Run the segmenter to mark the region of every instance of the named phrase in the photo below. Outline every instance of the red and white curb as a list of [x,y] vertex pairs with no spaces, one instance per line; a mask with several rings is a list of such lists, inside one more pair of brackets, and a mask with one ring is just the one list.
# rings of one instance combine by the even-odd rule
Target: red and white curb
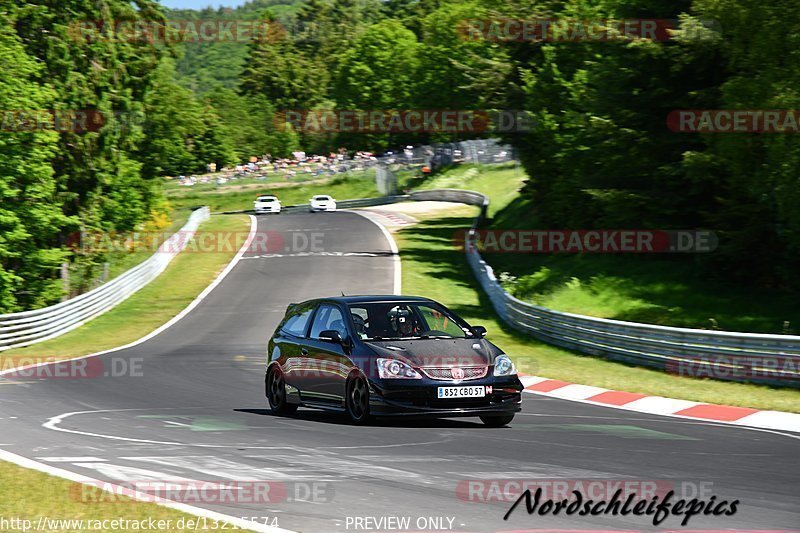
[[712,404],[613,390],[597,387],[577,384],[536,376],[520,376],[525,392],[557,398],[608,407],[653,414],[775,430],[782,430],[800,432],[800,414],[776,411],[760,410],[750,408]]
[[373,208],[366,209],[352,210],[384,226],[392,228],[409,226],[417,223],[418,221],[414,218],[408,215],[375,209]]

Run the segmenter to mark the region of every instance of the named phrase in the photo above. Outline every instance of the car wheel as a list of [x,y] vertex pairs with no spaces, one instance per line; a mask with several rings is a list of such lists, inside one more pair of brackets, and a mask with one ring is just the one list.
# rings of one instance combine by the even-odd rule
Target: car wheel
[[352,422],[357,425],[366,425],[371,419],[369,412],[369,389],[366,379],[361,375],[355,374],[347,381],[346,392],[346,410]]
[[491,416],[480,416],[481,421],[487,426],[495,428],[500,427],[506,426],[513,420],[514,416],[512,413],[511,415]]
[[266,391],[271,413],[278,415],[286,415],[294,413],[297,409],[299,405],[293,404],[288,404],[285,389],[285,380],[283,374],[277,365],[273,365],[268,372],[266,378]]

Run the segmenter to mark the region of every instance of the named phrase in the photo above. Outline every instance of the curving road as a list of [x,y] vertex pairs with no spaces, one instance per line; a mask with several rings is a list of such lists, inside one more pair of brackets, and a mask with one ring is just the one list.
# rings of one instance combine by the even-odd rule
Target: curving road
[[[545,480],[548,488],[615,487],[614,481],[676,490],[680,496],[741,500],[735,516],[694,516],[689,529],[797,530],[800,525],[796,484],[800,478],[798,435],[646,415],[525,394],[523,409],[510,428],[491,430],[470,419],[386,422],[370,427],[352,427],[340,416],[303,409],[292,419],[267,415],[263,393],[264,345],[289,303],[329,294],[391,293],[394,267],[389,243],[376,225],[355,213],[343,212],[326,214],[291,214],[258,218],[259,231],[271,238],[268,248],[248,252],[225,279],[197,308],[169,329],[138,346],[103,356],[104,368],[128,366],[123,376],[88,379],[43,379],[0,387],[0,448],[54,466],[108,481],[155,479],[274,481],[279,501],[265,503],[196,504],[237,517],[276,517],[281,528],[307,532],[397,530],[506,531],[548,528],[641,530],[654,528],[648,516],[528,516],[522,505],[504,522],[511,501],[479,501],[499,498],[507,480]],[[409,516],[409,526],[366,520]],[[659,528],[681,529],[679,518],[670,517]]]

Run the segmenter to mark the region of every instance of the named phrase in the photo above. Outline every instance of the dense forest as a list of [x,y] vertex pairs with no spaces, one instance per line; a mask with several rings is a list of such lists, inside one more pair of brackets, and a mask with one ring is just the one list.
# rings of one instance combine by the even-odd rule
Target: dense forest
[[[209,162],[222,167],[268,153],[281,157],[298,148],[316,153],[337,148],[383,150],[403,144],[443,141],[476,136],[468,133],[307,133],[280,122],[284,110],[365,109],[524,109],[536,120],[531,131],[504,134],[504,141],[516,147],[529,178],[521,193],[531,223],[552,228],[711,228],[720,236],[720,250],[704,259],[706,270],[733,282],[797,290],[800,257],[800,135],[788,133],[675,133],[666,124],[671,111],[685,109],[800,109],[800,24],[796,0],[296,0],[256,0],[237,8],[169,11],[152,0],[0,0],[0,107],[5,115],[0,140],[0,313],[52,304],[62,296],[57,272],[62,261],[95,261],[71,254],[66,241],[75,231],[128,231],[146,224],[165,208],[159,177],[204,171]],[[681,21],[665,40],[631,37],[602,40],[492,39],[464,38],[464,21],[516,19],[608,20],[634,18]],[[247,41],[197,43],[147,38],[107,38],[112,30],[96,21],[163,21],[173,20],[269,21]],[[103,117],[92,127],[39,128],[20,116],[33,110]],[[74,31],[90,20],[94,31]]]

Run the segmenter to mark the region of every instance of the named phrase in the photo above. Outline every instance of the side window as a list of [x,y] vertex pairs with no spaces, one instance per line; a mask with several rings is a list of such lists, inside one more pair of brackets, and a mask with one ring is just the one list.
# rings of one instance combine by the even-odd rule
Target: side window
[[319,310],[314,319],[311,331],[311,338],[319,338],[319,334],[325,330],[337,330],[343,338],[347,337],[347,331],[342,313],[339,308],[334,306],[325,304],[320,306]]
[[314,308],[310,306],[299,310],[293,315],[286,320],[281,328],[282,332],[298,337],[304,337],[309,320]]

